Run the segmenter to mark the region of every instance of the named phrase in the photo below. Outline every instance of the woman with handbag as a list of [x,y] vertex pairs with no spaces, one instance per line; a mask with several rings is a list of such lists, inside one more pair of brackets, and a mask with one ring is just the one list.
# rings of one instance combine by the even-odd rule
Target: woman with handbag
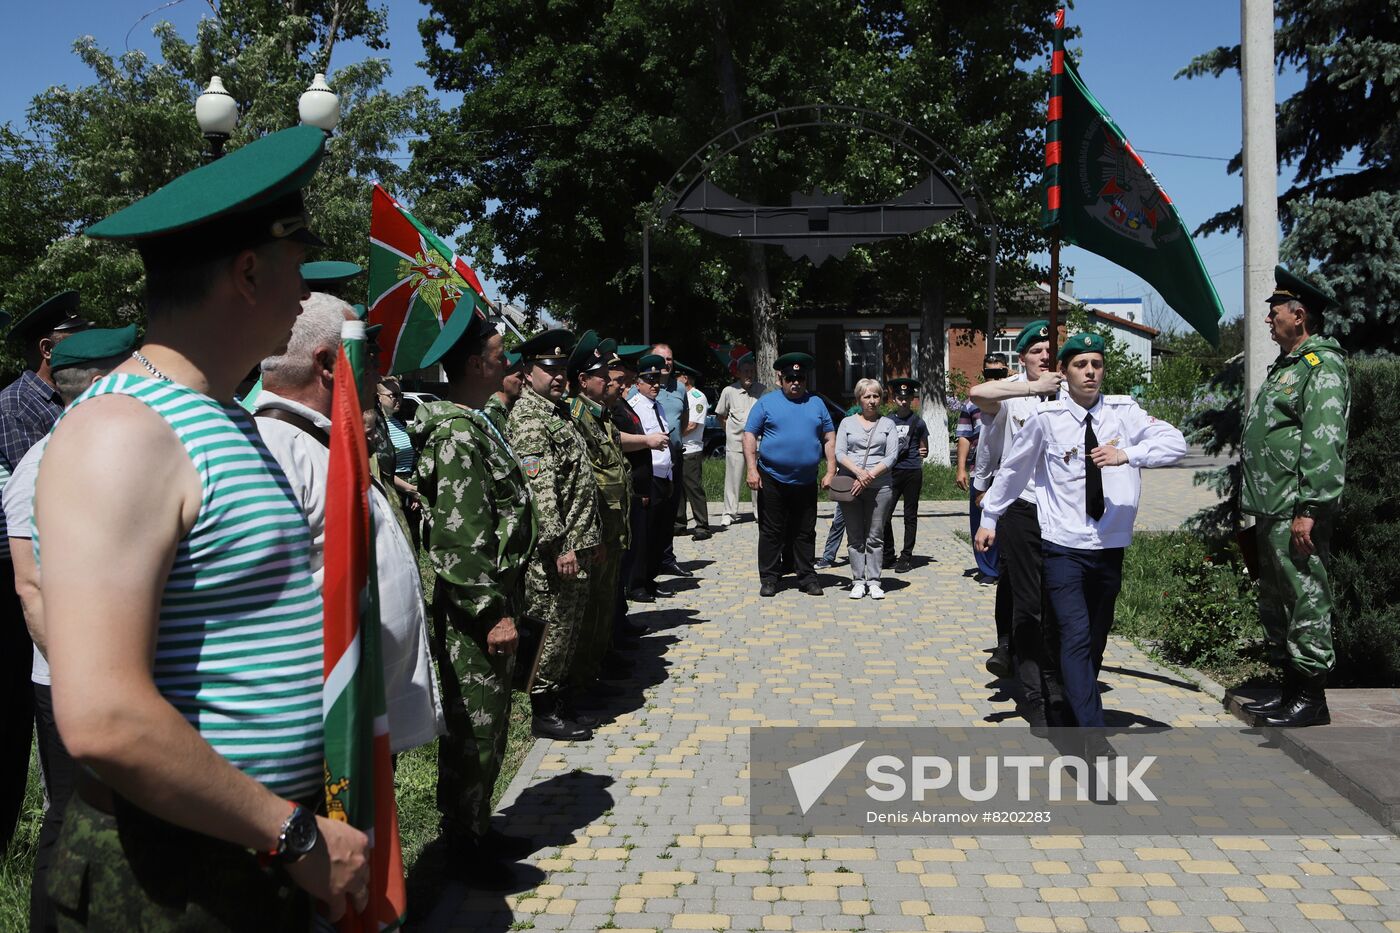
[[878,379],[861,379],[854,391],[861,411],[842,420],[837,433],[836,458],[841,474],[832,482],[829,497],[840,503],[846,526],[853,583],[850,598],[858,599],[868,595],[874,599],[884,599],[881,581],[884,526],[893,503],[890,473],[899,453],[899,435],[895,423],[878,412],[884,393]]

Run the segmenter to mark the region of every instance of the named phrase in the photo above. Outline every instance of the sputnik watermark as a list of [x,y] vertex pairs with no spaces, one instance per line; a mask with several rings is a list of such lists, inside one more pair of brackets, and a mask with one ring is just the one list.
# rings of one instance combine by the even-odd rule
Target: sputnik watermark
[[1032,789],[1033,781],[1045,783],[1044,799],[1054,803],[1069,799],[1084,801],[1133,800],[1154,801],[1158,799],[1143,779],[1158,757],[1148,754],[1135,762],[1123,757],[1097,757],[1091,762],[1077,755],[1048,757],[1037,755],[987,756],[979,760],[962,755],[951,761],[941,756],[915,756],[908,761],[892,755],[875,756],[866,764],[866,776],[871,782],[865,793],[881,803],[909,799],[923,803],[932,792],[953,788],[962,799],[981,803],[1000,796],[1003,770],[1014,774],[1015,801],[1028,804],[1036,799]]

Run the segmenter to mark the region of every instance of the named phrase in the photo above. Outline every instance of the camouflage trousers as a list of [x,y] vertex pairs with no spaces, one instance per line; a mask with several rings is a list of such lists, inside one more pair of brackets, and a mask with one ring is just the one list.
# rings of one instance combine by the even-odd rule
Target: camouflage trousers
[[307,931],[312,923],[312,901],[279,866],[262,867],[256,855],[244,848],[168,824],[118,799],[113,815],[101,812],[76,795],[70,799],[47,884],[59,931],[95,930],[190,931],[230,931],[238,930]]
[[559,576],[552,552],[540,552],[527,570],[527,613],[535,618],[549,623],[539,650],[538,662],[531,694],[557,693],[570,684],[572,671],[576,660],[581,626],[593,578],[586,558],[581,558],[579,574],[572,579]]
[[602,531],[608,550],[605,561],[591,565],[591,578],[586,607],[581,620],[576,658],[569,679],[571,686],[585,687],[597,679],[603,658],[611,645],[615,617],[617,612],[621,570],[625,549],[622,545],[622,535],[618,529],[604,527]]
[[437,802],[444,829],[480,838],[488,831],[492,807],[492,795],[506,749],[512,695],[511,682],[516,658],[515,654],[487,654],[487,634],[500,619],[478,619],[453,610],[435,611],[434,650],[439,669],[447,733],[439,740]]
[[1260,573],[1260,617],[1271,656],[1276,663],[1288,666],[1306,677],[1328,673],[1335,664],[1331,619],[1333,604],[1327,568],[1330,557],[1331,523],[1323,517],[1316,521],[1311,535],[1316,549],[1310,557],[1301,557],[1291,545],[1291,518],[1258,518],[1256,530]]

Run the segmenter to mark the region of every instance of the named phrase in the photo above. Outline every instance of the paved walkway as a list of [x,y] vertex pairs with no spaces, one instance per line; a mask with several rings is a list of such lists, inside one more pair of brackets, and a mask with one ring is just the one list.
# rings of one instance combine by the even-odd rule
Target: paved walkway
[[[962,575],[972,562],[968,545],[951,533],[967,521],[954,504],[924,503],[918,552],[924,559],[911,573],[891,578],[885,602],[849,601],[838,588],[846,568],[823,575],[829,594],[820,600],[789,589],[766,601],[757,596],[755,523],[746,521],[703,543],[679,542],[680,554],[699,575],[675,596],[635,616],[653,630],[637,651],[632,698],[614,705],[614,719],[589,743],[538,742],[501,803],[508,831],[533,836],[542,847],[528,861],[543,874],[537,887],[509,898],[449,888],[427,926],[445,930],[568,929],[1100,931],[1170,930],[1279,931],[1360,929],[1400,931],[1400,843],[1356,810],[1355,835],[1325,838],[925,836],[752,838],[747,797],[748,730],[755,725],[959,725],[990,728],[1015,717],[1013,701],[981,669],[991,636],[991,592]],[[1112,641],[1105,660],[1106,706],[1124,720],[1180,725],[1234,725],[1217,704],[1122,641]],[[1169,525],[1200,506],[1187,484],[1153,522]],[[1336,797],[1319,781],[1318,798]]]

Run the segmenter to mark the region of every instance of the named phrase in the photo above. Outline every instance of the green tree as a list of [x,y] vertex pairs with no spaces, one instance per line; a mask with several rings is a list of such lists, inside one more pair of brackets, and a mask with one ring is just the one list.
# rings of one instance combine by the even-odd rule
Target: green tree
[[[1328,313],[1324,327],[1354,352],[1400,351],[1395,325],[1400,312],[1400,122],[1400,0],[1277,0],[1274,8],[1280,24],[1275,36],[1277,66],[1302,72],[1305,85],[1277,108],[1277,150],[1280,161],[1296,166],[1296,181],[1279,199],[1280,217],[1286,236],[1281,246],[1282,259],[1298,270],[1316,267],[1314,276],[1333,291],[1341,306]],[[1190,77],[1240,70],[1240,48],[1219,47],[1194,59],[1180,74]],[[1207,220],[1197,232],[1240,229],[1241,209],[1238,205]],[[1231,173],[1241,170],[1238,154],[1227,167]]]
[[1105,394],[1130,394],[1146,386],[1148,379],[1148,366],[1131,351],[1127,343],[1117,337],[1109,325],[1092,321],[1081,304],[1070,309],[1067,321],[1067,330],[1070,335],[1085,332],[1095,333],[1105,340],[1103,383],[1099,389]]
[[[241,117],[229,148],[295,123],[297,99],[315,72],[329,68],[338,41],[357,40],[374,50],[387,47],[385,13],[361,0],[222,0],[187,39],[167,22],[155,26],[160,51],[158,59],[136,51],[113,57],[88,37],[75,42],[74,51],[93,73],[93,83],[79,87],[52,87],[35,96],[24,127],[0,126],[0,179],[4,179],[0,229],[0,303],[19,312],[64,287],[82,291],[84,314],[105,325],[141,319],[142,266],[134,250],[80,236],[82,229],[200,164],[205,148],[194,118],[193,102],[213,74],[219,74],[238,103]],[[307,198],[316,228],[329,245],[327,256],[366,261],[371,181],[375,179],[405,199],[415,183],[398,154],[402,138],[421,134],[440,114],[422,86],[392,95],[381,89],[390,67],[384,59],[368,58],[336,69],[328,79],[342,99],[342,118]],[[448,221],[427,204],[429,224]],[[16,371],[17,359],[5,358],[5,370]]]

